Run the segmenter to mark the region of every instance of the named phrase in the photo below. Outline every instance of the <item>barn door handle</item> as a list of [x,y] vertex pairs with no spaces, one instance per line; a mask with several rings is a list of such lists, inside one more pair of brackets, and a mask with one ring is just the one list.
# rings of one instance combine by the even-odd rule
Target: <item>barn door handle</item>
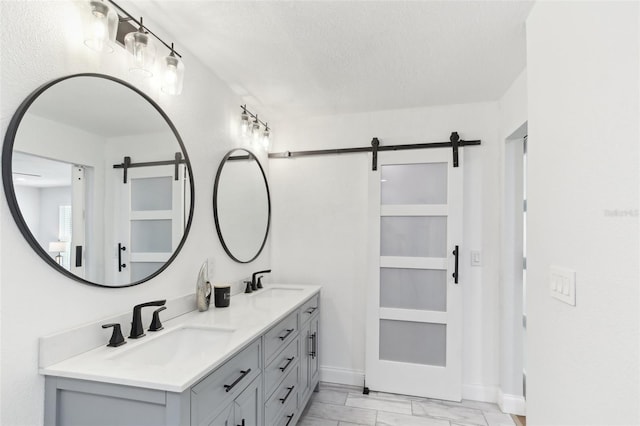
[[454,272],[452,275],[455,284],[458,284],[459,270],[459,247],[460,246],[456,245],[454,251],[452,252],[455,257],[454,266]]
[[82,258],[83,246],[81,245],[79,245],[75,247],[76,251],[75,258],[75,267],[82,267]]
[[122,263],[122,252],[125,251],[126,251],[126,247],[124,246],[120,243],[118,243],[118,269],[120,273],[124,267],[125,268],[126,268],[126,264],[124,263]]

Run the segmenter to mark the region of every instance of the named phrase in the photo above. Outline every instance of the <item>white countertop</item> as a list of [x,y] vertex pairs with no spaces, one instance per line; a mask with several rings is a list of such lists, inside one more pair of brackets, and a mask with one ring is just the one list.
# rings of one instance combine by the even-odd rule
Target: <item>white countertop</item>
[[[203,312],[193,311],[163,323],[164,329],[157,332],[146,332],[146,336],[139,339],[127,339],[127,344],[116,348],[104,346],[83,353],[39,370],[44,375],[87,380],[176,392],[182,392],[219,366],[294,310],[301,304],[320,291],[321,287],[313,285],[303,286],[272,284],[257,292],[232,296],[230,306],[226,308],[216,308],[213,304],[213,294],[210,310]],[[198,347],[198,351],[186,362],[169,363],[169,367],[152,363],[129,362],[123,354],[175,330],[186,326],[197,328],[212,328],[233,330],[229,337],[220,344]],[[286,288],[300,290],[274,297],[259,297],[270,289]],[[127,336],[126,325],[123,329],[123,335]]]

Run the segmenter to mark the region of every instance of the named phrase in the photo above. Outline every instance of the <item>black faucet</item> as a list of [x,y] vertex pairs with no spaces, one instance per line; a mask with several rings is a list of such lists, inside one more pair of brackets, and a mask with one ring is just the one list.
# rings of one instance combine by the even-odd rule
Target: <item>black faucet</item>
[[257,290],[258,289],[263,288],[261,281],[262,276],[260,277],[256,280],[256,275],[264,273],[270,273],[271,269],[267,270],[258,271],[252,274],[251,287],[253,291]]
[[122,335],[121,331],[121,327],[119,323],[112,323],[108,324],[103,324],[102,327],[104,329],[111,327],[113,327],[113,331],[108,345],[106,346],[113,347],[117,347],[127,343]]
[[131,332],[128,338],[135,339],[145,336],[144,330],[142,324],[141,314],[141,310],[143,307],[154,306],[162,306],[166,304],[166,300],[158,300],[154,301],[140,304],[134,306],[133,311],[133,319],[131,325]]

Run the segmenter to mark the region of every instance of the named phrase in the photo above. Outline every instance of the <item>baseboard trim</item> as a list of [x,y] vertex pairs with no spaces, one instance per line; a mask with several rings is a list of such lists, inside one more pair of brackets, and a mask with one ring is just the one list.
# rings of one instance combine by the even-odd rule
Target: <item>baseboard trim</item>
[[516,395],[508,394],[504,394],[500,389],[498,397],[498,404],[501,410],[506,413],[524,416],[526,415],[526,402],[524,397]]
[[[510,394],[505,394],[496,386],[491,386],[466,384],[462,386],[462,399],[492,403],[496,403],[504,413],[526,416],[526,405],[524,397]],[[320,366],[320,381],[358,387],[364,386],[364,380],[365,376],[364,371],[354,370],[334,367]]]
[[490,386],[470,384],[462,384],[462,398],[469,400],[493,403],[498,403],[498,393],[499,389],[495,386]]
[[354,370],[335,367],[320,366],[320,381],[360,387],[364,386],[364,371]]

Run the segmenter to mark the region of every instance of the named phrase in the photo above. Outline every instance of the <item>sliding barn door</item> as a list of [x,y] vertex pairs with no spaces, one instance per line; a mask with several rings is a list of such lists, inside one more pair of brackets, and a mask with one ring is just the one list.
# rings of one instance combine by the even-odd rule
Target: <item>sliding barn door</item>
[[461,397],[461,291],[462,279],[454,277],[457,267],[456,248],[461,246],[462,228],[462,160],[459,167],[453,168],[451,149],[442,148],[379,153],[378,170],[370,172],[369,191],[369,264],[367,301],[366,386],[373,390],[459,401]]
[[118,283],[136,282],[151,275],[166,263],[180,243],[185,227],[185,164],[178,166],[178,179],[175,178],[175,165],[152,166],[127,169],[128,176],[126,184],[122,182],[122,170],[117,171],[120,181],[121,218],[120,237],[115,248],[118,259],[114,267]]

